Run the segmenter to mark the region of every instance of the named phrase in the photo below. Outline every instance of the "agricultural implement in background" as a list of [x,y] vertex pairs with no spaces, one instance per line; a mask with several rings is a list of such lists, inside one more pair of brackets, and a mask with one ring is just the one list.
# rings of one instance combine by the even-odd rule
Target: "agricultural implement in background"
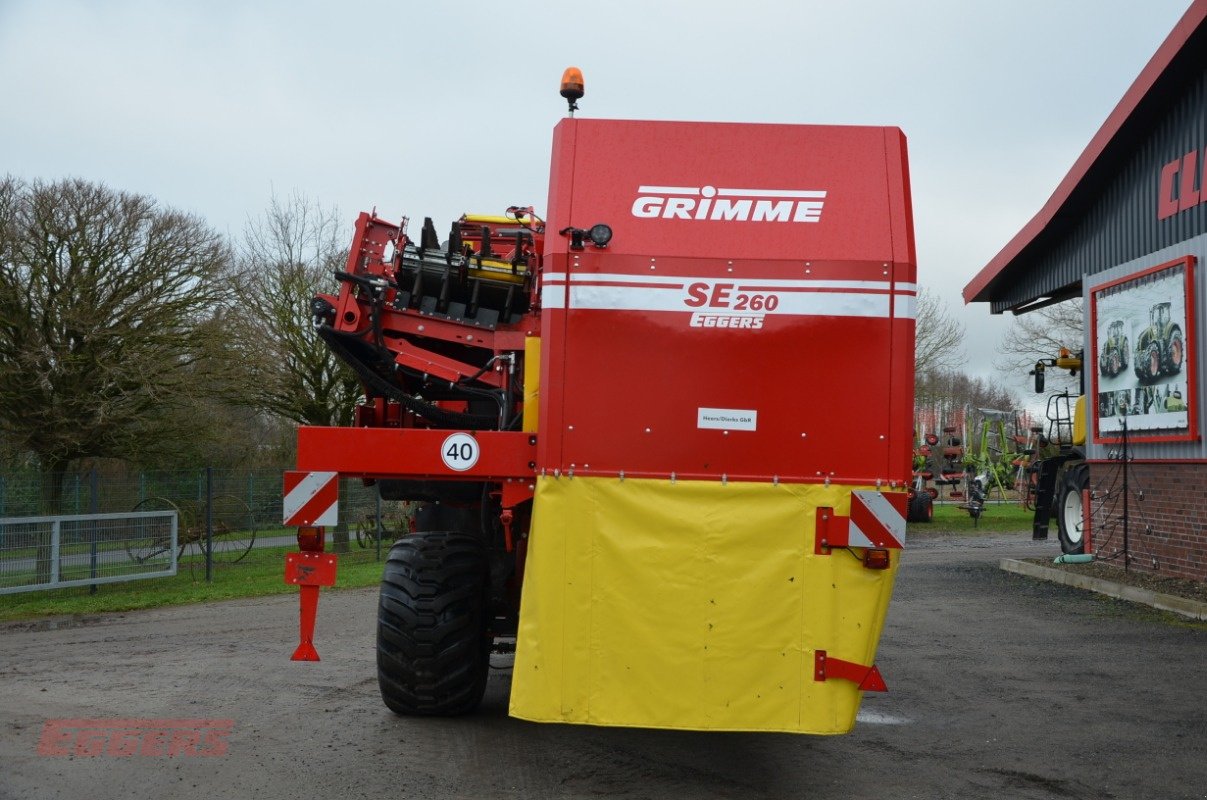
[[[398,713],[448,715],[474,710],[484,693],[491,647],[515,648],[510,714],[537,721],[691,729],[841,733],[851,729],[863,692],[885,689],[874,659],[903,543],[910,476],[915,266],[904,136],[895,128],[720,124],[565,119],[555,128],[547,223],[530,207],[512,207],[503,216],[463,216],[442,240],[430,219],[412,237],[407,227],[363,213],[335,292],[314,298],[317,332],[363,381],[365,393],[351,428],[301,427],[293,489],[340,475],[376,483],[384,498],[418,503],[413,529],[389,550],[378,607],[377,666],[382,698]],[[335,557],[325,553],[318,512],[298,532],[302,553],[291,554],[287,578],[303,589],[301,659],[318,659],[311,640],[319,586],[334,581]],[[846,387],[841,410],[816,385],[822,373]],[[572,110],[583,90],[576,70],[562,84]],[[815,353],[843,354],[822,363]]]
[[1085,503],[1089,485],[1089,467],[1086,461],[1085,445],[1086,437],[1083,355],[1063,348],[1057,358],[1037,361],[1033,371],[1036,393],[1043,393],[1045,386],[1045,373],[1048,368],[1062,368],[1074,376],[1081,375],[1082,387],[1076,396],[1065,391],[1049,395],[1046,410],[1048,425],[1047,435],[1038,442],[1038,450],[1031,458],[1028,468],[1033,475],[1034,497],[1033,539],[1048,539],[1051,517],[1056,517],[1061,548],[1065,554],[1083,553],[1085,549]]
[[965,454],[965,469],[974,488],[987,498],[996,491],[999,498],[1004,499],[1015,490],[1014,481],[1019,449],[1026,441],[1020,442],[1018,434],[1010,432],[1018,429],[1017,415],[1013,412],[986,408],[977,408],[978,418],[972,440],[973,448]]
[[[933,502],[944,498],[939,487],[947,487],[946,500],[962,500],[965,496],[961,487],[965,477],[963,444],[955,426],[948,426],[943,429],[943,437],[936,433],[925,433],[921,443],[914,449],[909,511],[908,520],[912,522],[930,522],[933,518]],[[923,495],[930,500],[922,500]]]
[[[945,426],[942,437],[936,433],[927,433],[914,453],[913,497],[926,492],[936,500],[944,499],[954,501],[976,521],[982,515],[986,502],[995,495],[1000,499],[1014,498],[1015,491],[1022,491],[1024,500],[1027,495],[1026,461],[1028,457],[1024,450],[1028,439],[1017,434],[1018,420],[1014,412],[977,407],[975,415],[965,415],[965,422],[972,434],[966,439],[958,434],[957,426]],[[924,521],[914,514],[911,506],[910,521]]]

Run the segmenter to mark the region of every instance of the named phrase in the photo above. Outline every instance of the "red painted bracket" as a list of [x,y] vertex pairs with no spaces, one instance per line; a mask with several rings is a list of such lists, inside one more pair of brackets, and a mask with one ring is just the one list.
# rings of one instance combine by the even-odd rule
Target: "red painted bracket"
[[292,552],[286,554],[286,565],[285,582],[300,586],[300,642],[290,659],[296,661],[320,661],[319,656],[313,644],[313,640],[320,586],[330,586],[335,583],[337,568],[337,558],[334,554],[315,552]]
[[315,552],[288,552],[286,556],[285,582],[301,586],[330,586],[335,584],[337,571],[337,556],[329,553]]
[[848,680],[857,684],[858,688],[863,691],[880,692],[888,692],[887,686],[878,669],[875,665],[868,666],[829,657],[825,650],[816,650],[815,655],[815,681],[823,682],[829,679],[837,679]]

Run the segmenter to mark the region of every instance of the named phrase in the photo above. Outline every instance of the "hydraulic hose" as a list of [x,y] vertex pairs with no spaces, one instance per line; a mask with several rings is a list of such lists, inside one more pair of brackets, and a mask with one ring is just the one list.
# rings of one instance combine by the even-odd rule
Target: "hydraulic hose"
[[499,418],[495,416],[449,411],[405,392],[350,350],[345,343],[345,339],[351,339],[360,343],[360,339],[351,334],[342,333],[322,323],[317,329],[319,335],[335,353],[351,367],[366,385],[382,395],[399,403],[408,410],[440,427],[479,430],[496,430],[500,428]]

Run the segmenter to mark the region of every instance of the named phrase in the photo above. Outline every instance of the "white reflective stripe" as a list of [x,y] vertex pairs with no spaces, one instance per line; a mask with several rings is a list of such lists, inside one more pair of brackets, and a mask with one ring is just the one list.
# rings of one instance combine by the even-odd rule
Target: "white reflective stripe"
[[[726,279],[636,275],[612,273],[546,273],[543,277],[541,301],[544,308],[699,313],[708,314],[866,317],[916,319],[916,284],[881,281],[802,279],[748,279],[741,283]],[[686,286],[703,283],[710,297],[716,285],[724,285],[729,295],[729,306],[686,306]],[[739,293],[776,294],[777,304],[773,310],[735,309],[736,297]],[[566,302],[567,283],[569,287],[569,307]]]
[[[887,531],[900,545],[904,546],[906,539],[906,520],[881,492],[868,490],[856,490],[852,492],[853,498],[861,502],[878,522],[882,524]],[[853,531],[856,526],[852,525]]]
[[899,293],[917,293],[917,283],[864,280],[815,279],[809,278],[777,279],[752,277],[736,280],[732,278],[604,273],[581,273],[547,272],[542,275],[542,285],[573,283],[607,284],[611,283],[653,285],[690,285],[694,283],[704,283],[710,285],[721,283],[734,285],[738,288],[749,286],[810,289],[857,289],[887,291],[892,290]]
[[650,291],[659,287],[570,286],[570,308],[577,309],[670,312],[683,312],[727,315],[824,316],[889,318],[889,294],[836,292],[790,293],[778,295],[779,302],[775,309],[754,311],[729,307],[690,307],[685,305],[683,295],[676,291]]
[[[901,289],[900,284],[895,288],[891,282],[883,281],[843,280],[805,279],[770,279],[764,280],[755,278],[744,280],[736,284],[738,290],[770,289],[805,290],[840,289],[857,289],[873,291],[888,291],[894,288]],[[723,282],[733,283],[733,281],[721,281],[714,279],[710,283]]]
[[894,315],[896,318],[911,319],[916,319],[917,315],[917,300],[915,295],[903,294],[896,294],[894,304]]
[[571,284],[586,283],[613,283],[628,284],[685,286],[693,282],[712,282],[720,279],[710,279],[657,275],[639,275],[608,273],[577,273],[568,275],[568,279]]
[[336,526],[338,523],[338,500],[334,502],[313,521],[313,524],[317,526]]
[[544,285],[541,291],[541,302],[543,307],[549,309],[564,309],[566,306],[565,300],[566,294],[566,288],[564,284]]
[[697,196],[700,192],[700,187],[651,186],[638,186],[638,194],[662,194],[685,195]]
[[766,189],[720,188],[716,190],[718,196],[765,198],[806,198],[823,199],[827,196],[827,192],[823,190],[788,190]]
[[876,547],[869,537],[852,522],[849,524],[848,533],[848,546],[861,547]]

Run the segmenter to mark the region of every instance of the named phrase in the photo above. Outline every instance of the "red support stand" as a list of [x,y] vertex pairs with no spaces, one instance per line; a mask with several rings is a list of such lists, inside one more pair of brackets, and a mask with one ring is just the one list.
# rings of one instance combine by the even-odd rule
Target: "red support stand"
[[314,552],[286,553],[286,567],[285,582],[300,586],[300,642],[290,659],[296,661],[320,661],[319,655],[313,644],[313,637],[316,620],[320,586],[329,586],[335,583],[338,558],[333,554]]

